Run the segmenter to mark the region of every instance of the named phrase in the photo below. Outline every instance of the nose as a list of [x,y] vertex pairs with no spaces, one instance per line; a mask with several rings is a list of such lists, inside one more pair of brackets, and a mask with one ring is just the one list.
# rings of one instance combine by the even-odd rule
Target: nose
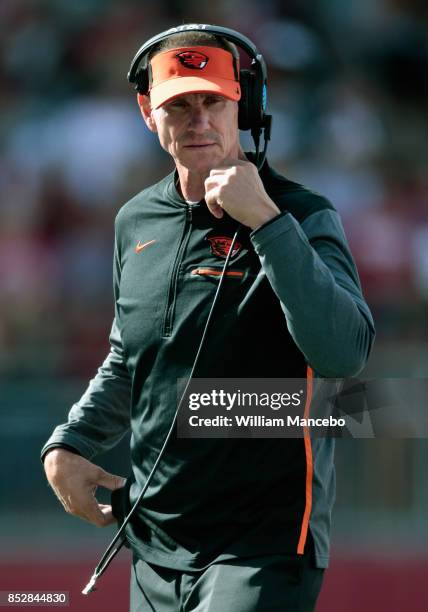
[[201,104],[196,105],[192,105],[189,117],[189,121],[190,127],[194,130],[198,132],[202,132],[206,131],[209,126],[209,110]]

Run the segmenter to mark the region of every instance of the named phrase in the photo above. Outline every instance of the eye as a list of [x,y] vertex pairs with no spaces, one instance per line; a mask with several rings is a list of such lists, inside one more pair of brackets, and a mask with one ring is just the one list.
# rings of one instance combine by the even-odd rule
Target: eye
[[168,108],[173,109],[181,109],[186,107],[186,103],[185,101],[180,99],[175,99],[177,100],[173,100],[167,104]]
[[224,97],[215,95],[211,95],[206,97],[205,102],[208,105],[212,105],[220,103],[224,101]]

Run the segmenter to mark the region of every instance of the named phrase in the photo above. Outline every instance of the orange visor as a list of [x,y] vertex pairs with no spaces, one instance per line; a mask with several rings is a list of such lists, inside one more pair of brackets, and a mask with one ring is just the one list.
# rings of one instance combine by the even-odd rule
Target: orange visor
[[[175,48],[155,55],[151,61],[152,81],[150,92],[151,103],[153,108],[157,108],[176,97],[191,93],[212,93],[223,96],[237,102],[241,96],[241,90],[239,82],[236,78],[233,63],[233,57],[230,52],[220,48],[208,46],[194,46],[196,47]],[[237,70],[239,75],[239,64]]]

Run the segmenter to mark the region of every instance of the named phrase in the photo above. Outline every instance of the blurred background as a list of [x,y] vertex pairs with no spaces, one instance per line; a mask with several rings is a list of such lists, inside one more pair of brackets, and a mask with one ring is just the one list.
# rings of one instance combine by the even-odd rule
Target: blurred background
[[[377,326],[377,342],[364,375],[378,377],[428,377],[428,4],[422,0],[219,0],[215,2],[110,0],[2,0],[0,4],[0,251],[0,590],[65,590],[71,593],[71,610],[127,610],[130,553],[123,551],[88,601],[79,595],[113,532],[95,528],[65,514],[45,482],[38,452],[54,426],[65,420],[70,405],[80,397],[108,350],[108,334],[113,314],[112,279],[113,220],[120,207],[135,194],[173,169],[170,162],[144,125],[126,75],[132,56],[148,37],[182,22],[214,23],[237,29],[252,39],[264,54],[269,68],[268,106],[274,117],[272,141],[267,153],[271,164],[284,175],[328,196],[339,210]],[[415,439],[337,440],[337,501],[333,519],[332,560],[318,608],[319,612],[367,611],[417,612],[428,609],[428,443]],[[127,440],[99,461],[114,472],[128,474]],[[252,141],[243,133],[243,142],[250,150]]]

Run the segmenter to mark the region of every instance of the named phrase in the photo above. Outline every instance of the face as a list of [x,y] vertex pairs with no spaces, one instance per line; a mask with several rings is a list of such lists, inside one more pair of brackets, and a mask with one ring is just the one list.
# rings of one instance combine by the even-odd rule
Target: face
[[238,116],[238,103],[219,95],[198,93],[180,96],[156,109],[151,109],[147,96],[141,110],[149,128],[158,134],[161,146],[174,158],[176,164],[187,168],[191,171],[204,174],[228,157],[238,158],[239,145]]

